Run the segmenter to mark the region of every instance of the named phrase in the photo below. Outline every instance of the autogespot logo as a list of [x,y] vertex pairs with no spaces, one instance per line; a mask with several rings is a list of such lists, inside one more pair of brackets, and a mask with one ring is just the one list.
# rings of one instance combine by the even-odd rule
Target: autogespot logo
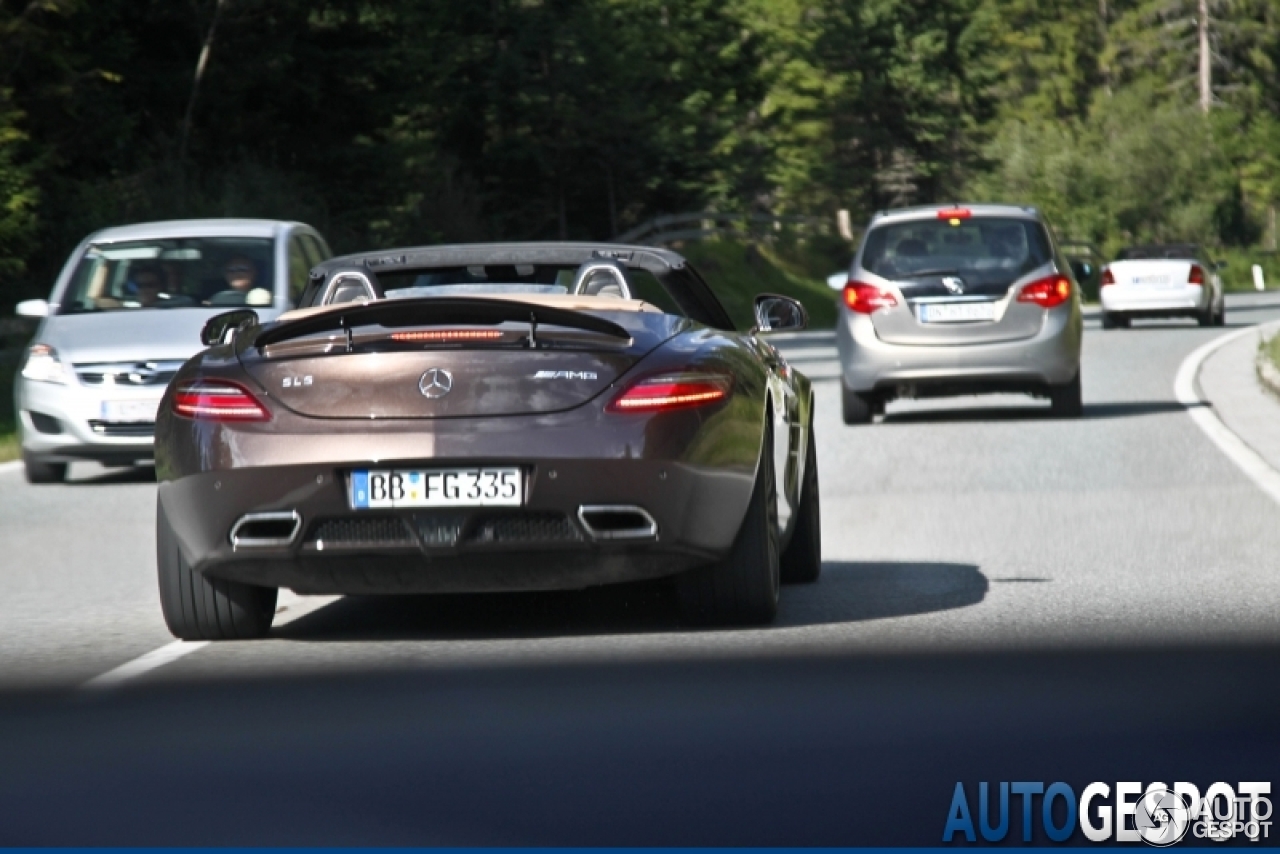
[[[941,841],[953,842],[959,834],[967,842],[976,842],[979,834],[985,842],[1001,842],[1010,832],[1010,797],[1019,798],[1022,842],[1032,842],[1037,814],[1045,837],[1054,842],[1067,842],[1078,829],[1090,842],[1142,842],[1161,847],[1172,845],[1191,835],[1197,840],[1226,841],[1241,835],[1254,842],[1271,837],[1271,782],[1213,783],[1203,794],[1191,783],[1177,782],[1171,787],[1164,783],[1116,782],[1113,786],[1099,782],[1088,784],[1078,798],[1072,786],[1062,782],[1051,783],[1023,781],[977,784],[976,819],[964,783],[956,782]],[[1040,797],[1040,810],[1036,810],[1035,798]]]

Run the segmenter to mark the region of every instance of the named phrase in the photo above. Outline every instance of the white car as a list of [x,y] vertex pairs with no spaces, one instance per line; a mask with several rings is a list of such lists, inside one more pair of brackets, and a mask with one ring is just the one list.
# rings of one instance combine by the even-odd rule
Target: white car
[[1189,244],[1167,244],[1130,247],[1121,251],[1116,260],[1105,266],[1101,273],[1100,291],[1102,329],[1127,328],[1133,318],[1156,318],[1187,317],[1196,319],[1201,326],[1221,326],[1225,324],[1225,301],[1222,283],[1218,273],[1226,264],[1209,261],[1200,247]]
[[172,375],[201,348],[200,331],[209,318],[237,306],[251,308],[266,322],[290,308],[307,285],[310,268],[331,257],[329,247],[315,230],[302,223],[229,219],[148,223],[108,229],[92,234],[73,251],[55,284],[49,300],[29,300],[17,305],[18,315],[43,318],[15,384],[15,397],[25,474],[32,484],[62,481],[69,461],[95,460],[108,465],[129,465],[152,458],[157,406]]

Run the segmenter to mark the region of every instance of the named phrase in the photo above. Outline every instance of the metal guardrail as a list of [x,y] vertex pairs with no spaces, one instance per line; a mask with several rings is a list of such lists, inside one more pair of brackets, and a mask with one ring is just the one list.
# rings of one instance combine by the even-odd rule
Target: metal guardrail
[[[724,234],[751,235],[763,236],[784,226],[799,226],[817,231],[830,231],[834,224],[829,218],[802,215],[780,216],[761,214],[697,212],[658,216],[616,236],[613,242],[660,246],[683,240],[697,240]],[[681,227],[697,223],[697,228]]]

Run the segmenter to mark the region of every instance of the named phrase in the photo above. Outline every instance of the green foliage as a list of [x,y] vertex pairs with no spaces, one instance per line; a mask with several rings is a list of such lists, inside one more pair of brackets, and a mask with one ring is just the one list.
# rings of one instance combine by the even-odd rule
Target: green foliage
[[[848,208],[857,226],[879,207],[967,198],[1035,203],[1048,211],[1062,233],[1112,249],[1130,240],[1179,238],[1223,248],[1271,245],[1273,209],[1280,204],[1280,0],[1209,0],[1214,107],[1206,116],[1198,107],[1197,0],[484,0],[224,0],[199,90],[193,86],[196,65],[213,23],[216,0],[0,0],[0,305],[45,292],[68,250],[92,229],[128,221],[187,216],[254,215],[302,219],[322,228],[339,251],[388,245],[492,239],[606,239],[656,214],[708,210],[831,215]],[[789,270],[784,239],[761,251]],[[183,156],[183,120],[191,104],[193,121]],[[791,271],[820,283],[823,273]]]
[[829,256],[823,252],[784,242],[780,245],[747,244],[726,240],[708,240],[684,245],[680,250],[703,276],[729,312],[738,328],[746,329],[754,325],[754,298],[760,293],[778,293],[799,300],[809,313],[811,328],[831,328],[834,324],[836,294],[825,285],[825,276],[848,266],[848,257],[833,265],[827,263]]

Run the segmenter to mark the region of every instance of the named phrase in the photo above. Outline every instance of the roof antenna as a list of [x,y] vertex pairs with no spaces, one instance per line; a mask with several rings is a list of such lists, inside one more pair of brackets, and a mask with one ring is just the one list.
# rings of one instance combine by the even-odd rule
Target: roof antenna
[[528,336],[528,345],[532,350],[537,348],[536,332],[537,328],[536,312],[530,312],[530,328]]

